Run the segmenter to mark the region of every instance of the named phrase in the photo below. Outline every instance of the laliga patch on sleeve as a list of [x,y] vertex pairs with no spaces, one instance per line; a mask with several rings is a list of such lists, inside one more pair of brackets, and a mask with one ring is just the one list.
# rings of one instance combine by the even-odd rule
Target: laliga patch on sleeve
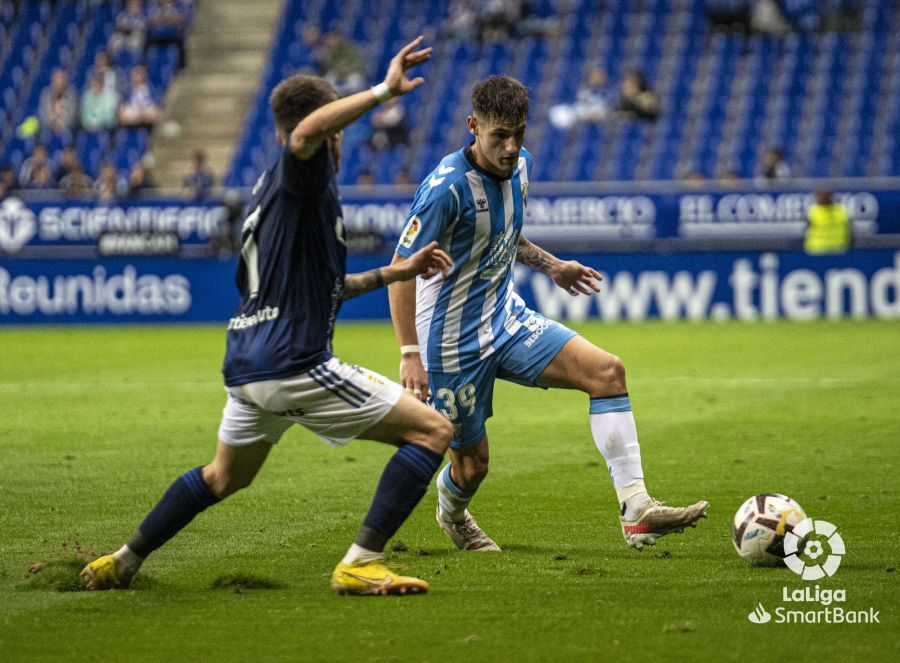
[[418,216],[413,216],[409,221],[402,232],[400,245],[405,248],[410,248],[413,244],[416,237],[420,232],[422,225],[421,221]]

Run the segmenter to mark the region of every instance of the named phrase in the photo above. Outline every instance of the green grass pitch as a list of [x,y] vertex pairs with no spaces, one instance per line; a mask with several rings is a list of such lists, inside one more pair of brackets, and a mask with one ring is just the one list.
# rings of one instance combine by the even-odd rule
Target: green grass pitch
[[[210,460],[224,396],[219,375],[224,336],[220,327],[8,329],[0,331],[0,660],[11,661],[61,660],[362,661],[598,661],[602,660],[767,661],[900,661],[898,578],[898,455],[900,447],[900,323],[843,321],[810,323],[578,325],[578,332],[624,359],[641,442],[647,484],[654,496],[678,504],[705,498],[711,502],[709,520],[640,554],[625,547],[619,530],[615,497],[602,459],[589,436],[586,397],[575,392],[530,390],[502,382],[497,388],[490,427],[492,470],[471,509],[504,549],[500,554],[459,554],[434,524],[434,487],[394,540],[388,562],[432,583],[426,596],[378,598],[332,596],[327,577],[355,534],[391,448],[361,441],[335,451],[298,427],[287,433],[252,487],[203,514],[149,560],[132,591],[78,592],[74,574],[87,557],[119,547],[177,474]],[[752,624],[746,616],[755,606],[821,608],[818,604],[782,604],[782,591],[811,586],[786,569],[751,569],[734,554],[730,540],[731,518],[744,498],[766,490],[789,494],[814,516],[836,523],[848,549],[841,568],[820,587],[846,590],[845,609],[877,609],[880,625]],[[399,357],[389,325],[339,325],[335,350],[344,359],[395,376]]]

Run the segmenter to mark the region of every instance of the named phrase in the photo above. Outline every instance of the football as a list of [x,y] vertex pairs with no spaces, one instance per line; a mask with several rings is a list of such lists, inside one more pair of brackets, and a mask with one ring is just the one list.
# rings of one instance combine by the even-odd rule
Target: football
[[804,510],[796,501],[784,495],[775,493],[764,493],[748,498],[736,512],[733,522],[733,544],[739,556],[753,566],[778,566],[784,564],[784,536],[806,517]]

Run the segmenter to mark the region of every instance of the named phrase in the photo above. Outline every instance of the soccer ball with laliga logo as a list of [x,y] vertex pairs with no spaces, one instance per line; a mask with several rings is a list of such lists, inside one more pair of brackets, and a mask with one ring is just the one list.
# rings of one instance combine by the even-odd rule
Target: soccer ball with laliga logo
[[733,519],[733,543],[738,555],[753,566],[779,566],[784,564],[784,538],[786,533],[792,531],[797,524],[806,518],[804,510],[792,498],[776,493],[763,493],[747,499],[738,510]]

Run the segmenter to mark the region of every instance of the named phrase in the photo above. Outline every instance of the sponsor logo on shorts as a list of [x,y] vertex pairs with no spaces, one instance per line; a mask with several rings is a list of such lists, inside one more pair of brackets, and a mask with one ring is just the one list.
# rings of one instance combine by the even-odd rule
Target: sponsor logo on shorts
[[283,417],[303,417],[306,413],[304,409],[300,408],[293,408],[293,409],[275,412],[276,415]]
[[538,318],[533,316],[525,321],[522,325],[532,332],[530,336],[523,343],[525,347],[530,348],[551,325],[551,321],[545,318]]

